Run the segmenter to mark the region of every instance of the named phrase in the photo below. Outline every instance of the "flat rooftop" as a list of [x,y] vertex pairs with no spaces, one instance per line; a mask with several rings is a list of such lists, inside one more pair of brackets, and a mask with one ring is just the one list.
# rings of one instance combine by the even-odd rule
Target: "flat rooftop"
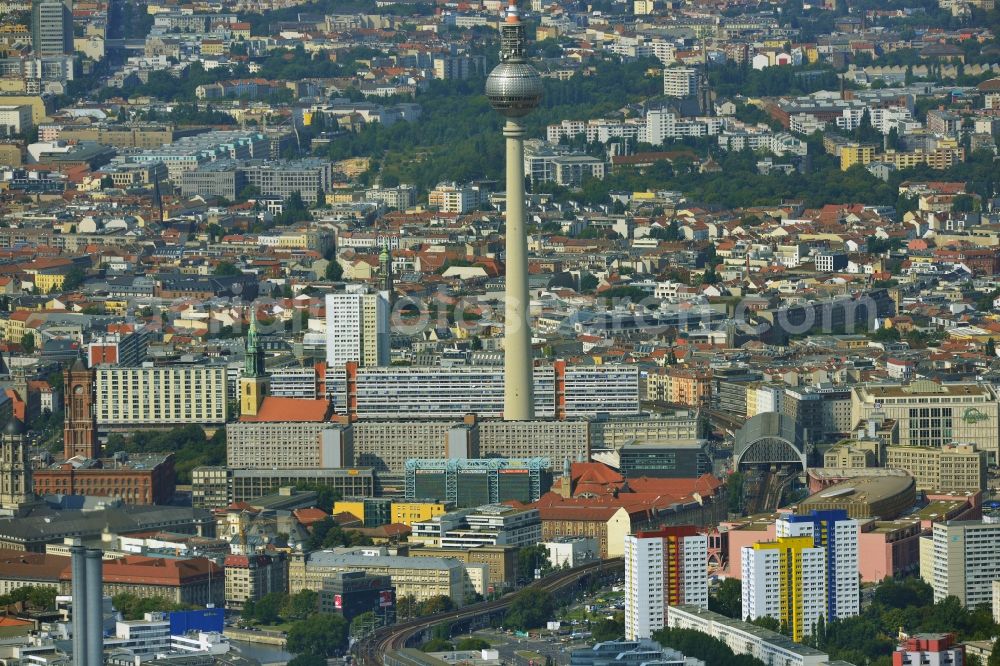
[[816,649],[793,641],[788,637],[747,622],[727,617],[723,615],[691,605],[682,605],[680,606],[670,606],[688,614],[697,616],[721,625],[726,626],[757,637],[762,641],[803,658],[809,658],[811,664],[813,659],[827,657],[826,653]]
[[992,396],[992,393],[988,387],[974,383],[939,384],[928,381],[920,381],[905,385],[866,385],[857,388],[860,392],[876,399],[894,397],[931,396],[951,397]]

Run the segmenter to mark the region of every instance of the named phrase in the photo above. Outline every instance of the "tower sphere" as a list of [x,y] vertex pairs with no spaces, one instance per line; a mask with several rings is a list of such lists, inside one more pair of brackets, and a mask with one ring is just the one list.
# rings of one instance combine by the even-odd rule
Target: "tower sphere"
[[493,109],[507,117],[521,117],[526,115],[539,105],[543,91],[541,79],[536,70],[529,64],[515,60],[499,63],[488,76],[485,87],[486,95]]

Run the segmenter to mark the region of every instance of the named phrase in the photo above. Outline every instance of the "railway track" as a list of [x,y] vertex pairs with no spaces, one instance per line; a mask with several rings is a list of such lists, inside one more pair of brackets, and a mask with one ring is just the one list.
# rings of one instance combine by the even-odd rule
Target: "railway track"
[[[500,599],[470,605],[456,610],[425,617],[412,619],[378,630],[357,644],[354,651],[359,662],[369,666],[383,666],[386,653],[404,648],[413,637],[425,630],[442,623],[455,623],[486,614],[490,614],[508,607],[519,593],[511,593]],[[533,582],[523,589],[534,589],[553,593],[575,584],[585,577],[596,572],[617,570],[624,567],[623,558],[614,558],[580,566],[574,569],[557,573]]]

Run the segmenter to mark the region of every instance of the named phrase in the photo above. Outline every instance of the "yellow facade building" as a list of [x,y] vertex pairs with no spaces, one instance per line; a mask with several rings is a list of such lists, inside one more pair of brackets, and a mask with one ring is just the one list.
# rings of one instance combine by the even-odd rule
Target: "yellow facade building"
[[771,616],[788,628],[792,640],[799,642],[811,632],[818,619],[826,614],[825,555],[824,549],[815,547],[813,536],[780,537],[773,541],[754,544],[743,549],[743,614],[752,619]]
[[14,106],[27,105],[31,107],[32,113],[32,123],[36,126],[46,119],[46,110],[44,102],[41,96],[37,95],[5,95],[0,95],[0,105],[10,105]]
[[61,290],[66,276],[58,273],[35,273],[33,278],[36,292],[43,293],[48,293],[54,290]]
[[391,508],[392,518],[391,522],[394,524],[401,524],[409,526],[416,522],[426,521],[446,513],[447,509],[446,505],[441,502],[393,502]]
[[841,169],[845,171],[857,164],[866,165],[875,160],[876,149],[874,145],[866,144],[849,144],[842,147],[840,154],[841,162]]

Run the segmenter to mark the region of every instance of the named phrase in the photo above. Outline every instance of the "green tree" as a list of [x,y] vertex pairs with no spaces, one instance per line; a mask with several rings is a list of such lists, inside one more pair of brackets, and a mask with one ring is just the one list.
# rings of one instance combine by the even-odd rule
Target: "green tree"
[[722,581],[709,598],[709,610],[713,611],[734,619],[740,619],[742,608],[742,598],[741,600],[742,589],[741,580],[734,578],[727,578]]
[[580,281],[580,292],[591,292],[599,285],[599,279],[595,276],[591,274],[581,276]]
[[236,266],[230,262],[222,261],[216,265],[213,271],[213,275],[218,276],[234,276],[241,275],[242,271]]
[[763,666],[762,662],[747,655],[735,655],[728,645],[706,634],[694,630],[665,628],[653,633],[652,638],[662,645],[669,646],[681,652],[687,657],[693,657],[701,660],[708,664],[724,664],[728,666]]
[[214,243],[220,240],[225,232],[219,224],[213,222],[206,227],[206,232],[210,243]]
[[327,658],[311,654],[305,654],[297,656],[287,663],[287,666],[327,666],[328,662]]
[[175,456],[175,467],[178,483],[186,484],[191,482],[191,472],[195,467],[204,466],[224,465],[226,457],[226,437],[224,428],[217,429],[211,438],[206,437],[204,430],[198,425],[188,425],[165,431],[137,431],[127,436],[117,435],[108,437],[105,449],[109,455],[119,451],[135,453],[173,452]]
[[522,591],[516,596],[509,608],[505,617],[504,624],[509,627],[526,630],[543,626],[548,620],[552,619],[554,604],[549,593],[542,590],[529,588]]
[[1000,666],[1000,639],[994,641],[990,656],[986,663],[986,666]]
[[244,611],[244,618],[254,620],[261,624],[268,625],[276,624],[281,621],[282,617],[281,613],[288,600],[288,596],[284,593],[278,592],[271,592],[264,596],[255,603],[254,608],[254,612],[252,617],[246,617]]
[[397,617],[404,619],[408,619],[415,616],[416,606],[417,603],[413,595],[408,595],[406,596],[398,597],[396,601],[396,607]]
[[605,641],[618,640],[623,638],[625,633],[624,618],[623,614],[617,614],[614,619],[610,619],[604,618],[591,625],[592,637],[594,641]]
[[318,611],[318,593],[312,590],[304,589],[297,593],[288,597],[282,609],[281,614],[285,620],[295,621],[305,619]]
[[347,647],[348,625],[343,616],[335,614],[316,614],[294,623],[287,632],[287,650],[293,653],[313,655],[321,657],[330,657],[339,654]]
[[668,241],[677,241],[680,237],[678,222],[676,219],[672,219],[666,227],[653,227],[649,234],[653,239]]
[[763,616],[750,620],[751,623],[762,628],[772,631],[777,632],[781,631],[782,627],[782,622],[772,616]]
[[325,279],[331,281],[339,281],[343,279],[343,268],[335,257],[328,260],[326,266],[324,274]]
[[371,611],[367,611],[354,617],[351,621],[350,626],[350,636],[361,636],[366,634],[373,629],[379,626],[375,613]]
[[899,341],[900,337],[898,329],[894,328],[879,328],[869,336],[876,342],[894,342]]
[[34,334],[29,331],[24,334],[21,339],[20,344],[22,351],[27,355],[32,355],[34,352],[36,343]]
[[112,601],[115,608],[121,612],[126,620],[138,620],[143,619],[145,613],[154,612],[166,612],[191,608],[188,604],[177,604],[164,597],[157,596],[153,597],[142,597],[129,593],[122,593],[113,596]]
[[715,284],[721,281],[721,276],[717,273],[714,265],[708,265],[701,277],[701,284]]
[[240,201],[245,201],[259,198],[261,195],[260,189],[256,186],[252,185],[246,185],[237,195],[237,199]]
[[450,611],[454,608],[454,604],[451,598],[445,595],[436,595],[416,603],[415,615],[419,617],[427,616],[442,612]]
[[300,192],[294,191],[283,203],[283,208],[282,213],[275,217],[275,223],[281,226],[294,224],[301,221],[306,221],[312,219],[310,212],[302,197]]
[[343,530],[330,516],[313,525],[312,533],[307,544],[309,550],[314,550],[325,548],[371,545],[371,538],[364,535],[354,530]]
[[536,571],[543,576],[553,569],[548,557],[548,551],[542,544],[536,544],[531,546],[526,546],[519,549],[517,555],[517,568],[519,581],[526,582],[535,578]]
[[56,590],[54,588],[44,587],[28,586],[25,588],[28,592],[28,602],[32,608],[41,609],[55,609]]
[[56,591],[54,588],[34,586],[26,586],[17,588],[6,594],[0,596],[0,606],[5,606],[21,602],[26,602],[32,609],[39,610],[47,610],[55,608]]
[[453,643],[443,638],[433,638],[419,646],[422,652],[439,652],[450,651],[456,649]]
[[65,275],[62,287],[63,291],[74,291],[82,286],[86,278],[86,274],[83,268],[74,265]]
[[951,210],[956,213],[963,213],[972,212],[975,208],[976,201],[973,197],[967,194],[962,194],[954,197]]
[[733,472],[728,478],[726,485],[728,501],[728,508],[730,513],[740,514],[742,511],[745,478],[742,472]]
[[313,482],[301,481],[294,485],[295,490],[316,492],[317,496],[315,506],[327,512],[330,512],[335,502],[342,499],[342,493],[339,491],[327,485]]
[[467,637],[457,642],[456,649],[460,651],[476,651],[490,648],[491,646],[489,642],[480,638],[474,637]]

